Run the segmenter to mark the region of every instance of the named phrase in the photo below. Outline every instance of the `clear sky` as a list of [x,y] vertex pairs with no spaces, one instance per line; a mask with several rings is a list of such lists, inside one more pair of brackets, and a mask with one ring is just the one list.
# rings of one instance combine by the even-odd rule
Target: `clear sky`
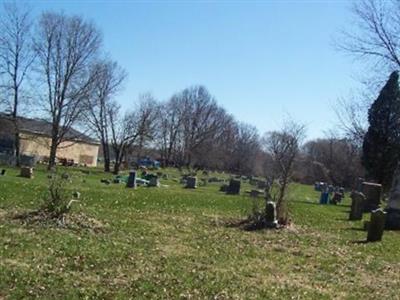
[[354,78],[356,66],[352,59],[334,50],[333,39],[340,29],[351,24],[350,1],[141,1],[32,1],[33,12],[37,14],[44,10],[62,10],[66,13],[77,14],[94,21],[104,34],[104,47],[111,57],[127,70],[129,77],[124,89],[117,99],[128,109],[137,99],[140,93],[151,92],[158,99],[165,100],[175,92],[194,84],[205,85],[221,105],[238,119],[255,125],[262,132],[275,129],[287,115],[307,124],[309,138],[322,137],[324,131],[334,127],[336,120],[332,107],[337,98],[345,96],[359,84]]

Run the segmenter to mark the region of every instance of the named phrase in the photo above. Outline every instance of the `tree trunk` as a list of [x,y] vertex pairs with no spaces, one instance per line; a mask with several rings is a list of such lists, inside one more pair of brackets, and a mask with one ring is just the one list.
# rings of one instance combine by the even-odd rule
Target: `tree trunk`
[[50,154],[48,168],[49,171],[54,169],[54,168],[56,165],[56,161],[57,145],[56,140],[53,138],[51,143]]
[[109,147],[107,143],[103,142],[102,145],[103,150],[104,166],[104,171],[106,172],[110,172],[110,160]]

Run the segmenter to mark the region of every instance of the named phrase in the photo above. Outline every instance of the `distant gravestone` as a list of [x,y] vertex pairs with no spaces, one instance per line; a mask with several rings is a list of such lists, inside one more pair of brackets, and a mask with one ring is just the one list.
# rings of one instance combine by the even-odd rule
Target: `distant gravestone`
[[186,188],[195,189],[197,188],[197,177],[195,177],[189,176],[188,178],[187,176],[186,183]]
[[381,241],[382,239],[383,234],[385,226],[386,216],[386,212],[385,212],[381,209],[376,209],[378,210],[373,210],[371,213],[371,218],[369,223],[368,230],[367,241],[370,242]]
[[258,198],[259,195],[263,193],[264,192],[262,192],[258,190],[254,190],[254,189],[250,191],[250,197],[254,198]]
[[258,189],[265,189],[267,186],[267,182],[265,181],[258,181],[257,186]]
[[135,171],[131,171],[130,170],[129,175],[126,186],[128,188],[134,188],[135,190],[136,186],[136,173]]
[[361,220],[363,215],[363,209],[365,201],[365,197],[362,193],[358,192],[353,192],[351,195],[352,202],[351,204],[351,208],[349,218],[349,220]]
[[159,187],[160,185],[160,184],[158,176],[154,176],[149,179],[148,187]]
[[6,170],[4,169],[2,169],[0,174],[1,176],[5,176]]
[[370,212],[370,211],[378,209],[380,205],[381,193],[382,189],[382,185],[380,184],[373,183],[369,182],[363,182],[362,187],[362,191],[366,198],[364,208],[364,212]]
[[276,206],[274,202],[270,201],[268,201],[266,205],[266,213],[265,215],[266,227],[271,228],[276,228],[277,226],[277,221]]
[[28,178],[30,179],[33,178],[33,168],[29,167],[21,167],[20,174],[21,177]]
[[363,185],[362,186],[363,182],[365,182],[365,179],[360,177],[358,179],[357,177],[356,186],[356,191],[360,192],[364,192],[362,191]]
[[241,181],[236,179],[231,179],[229,183],[228,189],[227,190],[227,194],[231,194],[235,195],[240,193]]

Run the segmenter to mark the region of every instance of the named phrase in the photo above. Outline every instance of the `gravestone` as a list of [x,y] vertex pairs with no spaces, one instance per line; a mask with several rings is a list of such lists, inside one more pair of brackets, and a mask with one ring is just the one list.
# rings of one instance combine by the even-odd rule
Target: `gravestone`
[[0,174],[1,176],[5,176],[6,170],[4,169],[2,169]]
[[133,188],[135,189],[137,185],[136,184],[136,171],[131,171],[130,170],[129,175],[126,186],[128,188]]
[[231,179],[229,183],[228,189],[227,190],[227,194],[230,194],[235,195],[240,193],[241,181],[236,179]]
[[359,192],[352,192],[351,197],[352,201],[351,205],[351,209],[349,217],[349,220],[361,220],[363,215],[363,209],[365,201],[365,195]]
[[189,176],[188,178],[187,176],[186,183],[186,188],[195,189],[197,188],[197,177],[195,177]]
[[265,215],[266,227],[271,228],[276,228],[278,223],[277,224],[277,219],[276,206],[274,202],[270,201],[268,201],[266,205],[266,213]]
[[257,186],[258,189],[263,189],[267,188],[267,182],[265,181],[258,181]]
[[381,184],[372,183],[370,182],[363,182],[362,187],[362,192],[365,196],[366,198],[364,208],[364,212],[369,212],[373,210],[375,210],[379,208],[381,195],[382,188]]
[[159,187],[160,185],[160,184],[158,176],[154,176],[149,179],[148,187]]
[[398,230],[400,229],[400,164],[396,170],[394,175],[392,184],[386,209],[385,210],[387,213],[386,220],[386,224],[385,226],[387,229]]
[[386,212],[381,209],[376,209],[378,210],[373,210],[371,213],[371,217],[368,229],[367,241],[370,242],[381,241],[385,226],[386,216]]
[[250,191],[250,196],[254,198],[258,198],[259,195],[263,193],[264,192],[262,192],[258,190],[254,190],[254,189]]
[[33,178],[33,168],[29,167],[21,167],[20,176],[26,178],[31,178],[29,179]]

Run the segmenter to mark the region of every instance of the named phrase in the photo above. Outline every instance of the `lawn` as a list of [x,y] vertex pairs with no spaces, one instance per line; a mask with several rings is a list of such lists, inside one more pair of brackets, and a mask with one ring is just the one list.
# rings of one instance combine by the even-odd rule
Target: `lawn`
[[318,194],[309,186],[292,184],[290,192],[292,223],[291,228],[279,230],[245,231],[237,227],[227,226],[230,221],[246,217],[251,207],[251,198],[243,192],[241,196],[229,196],[219,192],[219,184],[209,184],[194,190],[184,189],[178,182],[178,172],[169,170],[173,177],[160,182],[165,186],[158,188],[139,187],[135,190],[127,189],[121,184],[104,185],[99,179],[112,177],[94,169],[88,174],[79,170],[68,171],[72,176],[71,191],[79,191],[82,199],[73,205],[73,214],[84,214],[101,224],[99,231],[92,228],[60,228],[42,225],[24,224],[12,218],[12,214],[38,208],[47,186],[47,173],[39,167],[33,179],[20,178],[16,169],[7,169],[7,175],[0,178],[0,298],[20,299],[24,298],[57,299],[121,299],[134,298],[173,299],[269,299],[273,298],[304,299],[344,298],[349,299],[372,299],[377,298],[400,299],[400,236],[398,232],[385,232],[382,243],[363,243],[366,237],[361,221],[348,221],[349,199],[339,206],[321,206],[317,204]]

